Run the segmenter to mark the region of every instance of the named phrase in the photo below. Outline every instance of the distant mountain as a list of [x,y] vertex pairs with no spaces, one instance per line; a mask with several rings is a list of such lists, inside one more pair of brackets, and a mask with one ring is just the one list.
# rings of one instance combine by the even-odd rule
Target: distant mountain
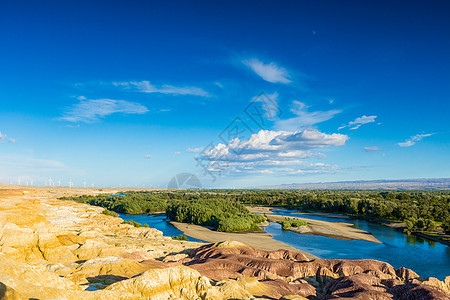
[[414,179],[392,180],[371,180],[332,182],[306,183],[296,183],[268,186],[252,187],[256,189],[297,189],[322,190],[326,189],[343,190],[450,190],[450,178],[435,178],[431,179]]

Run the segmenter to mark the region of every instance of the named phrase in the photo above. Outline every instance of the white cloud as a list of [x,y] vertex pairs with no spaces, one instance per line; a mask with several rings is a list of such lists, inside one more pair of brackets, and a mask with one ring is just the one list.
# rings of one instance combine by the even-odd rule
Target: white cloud
[[148,154],[143,156],[147,159],[151,159],[152,157],[153,156]]
[[178,87],[170,85],[166,85],[156,86],[152,84],[148,81],[139,81],[141,82],[133,81],[128,82],[112,82],[115,86],[140,92],[149,93],[160,93],[164,94],[185,95],[190,95],[206,97],[212,97],[209,93],[201,88],[189,86],[183,87]]
[[116,113],[131,114],[143,114],[149,111],[147,108],[141,104],[122,100],[102,99],[89,100],[84,97],[77,97],[81,101],[68,108],[58,120],[62,120],[72,122],[83,122],[90,123],[98,121],[106,116]]
[[272,62],[266,64],[262,62],[256,58],[251,58],[253,59],[243,60],[242,63],[248,67],[263,79],[266,81],[273,83],[282,83],[287,84],[291,82],[289,74],[287,70],[283,68]]
[[378,116],[367,116],[363,115],[363,116],[357,118],[353,121],[350,122],[346,125],[342,125],[342,126],[338,128],[338,130],[342,129],[346,127],[351,127],[348,129],[353,130],[357,129],[362,125],[374,122],[377,117]]
[[333,146],[343,146],[349,137],[342,134],[326,134],[314,129],[306,129],[299,131],[292,132],[284,131],[278,131],[262,130],[252,135],[249,139],[241,141],[237,138],[233,139],[227,145],[220,143],[201,154],[198,158],[204,160],[208,161],[209,170],[213,172],[221,172],[220,167],[225,165],[229,168],[231,172],[238,173],[246,172],[247,173],[277,173],[296,174],[312,172],[327,172],[331,170],[335,170],[337,166],[332,166],[322,163],[312,163],[304,161],[303,159],[316,158],[324,158],[325,154],[313,151],[311,150]]
[[382,149],[378,147],[364,147],[364,149],[363,147],[364,151],[368,152],[372,152],[381,151]]
[[414,136],[412,136],[404,142],[401,142],[397,143],[398,146],[403,147],[409,147],[414,145],[418,142],[422,140],[423,138],[431,136],[435,134],[436,133],[431,133],[429,134],[418,134]]
[[186,152],[193,152],[191,153],[199,152],[204,148],[200,147],[196,148],[192,147],[190,147],[186,149]]
[[8,138],[6,134],[3,134],[1,131],[0,134],[0,143],[5,143],[3,142],[8,141],[10,143],[16,143],[16,139],[12,138]]
[[2,132],[0,132],[0,142],[3,142],[7,137],[7,135],[6,134],[2,134]]
[[177,152],[174,152],[175,157],[176,155],[180,155],[182,153],[179,151],[175,151]]
[[341,113],[341,110],[319,111],[309,112],[307,109],[309,108],[303,102],[297,101],[293,101],[291,111],[293,113],[297,116],[292,118],[282,120],[278,120],[275,124],[275,128],[279,130],[297,130],[301,128],[308,127],[312,125],[326,121],[332,118],[337,114]]

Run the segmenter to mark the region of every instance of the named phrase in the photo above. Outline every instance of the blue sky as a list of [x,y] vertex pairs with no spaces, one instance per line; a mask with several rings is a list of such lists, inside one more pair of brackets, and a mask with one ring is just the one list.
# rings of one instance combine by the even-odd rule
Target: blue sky
[[449,177],[450,45],[450,3],[445,1],[282,1],[166,1],[162,4],[144,1],[11,1],[1,4],[0,15],[1,40],[0,49],[0,182],[48,184],[50,176],[55,184],[68,185],[70,180],[80,186],[141,186],[164,187],[178,173],[187,172],[197,175],[204,187],[240,187],[273,184],[357,180]]

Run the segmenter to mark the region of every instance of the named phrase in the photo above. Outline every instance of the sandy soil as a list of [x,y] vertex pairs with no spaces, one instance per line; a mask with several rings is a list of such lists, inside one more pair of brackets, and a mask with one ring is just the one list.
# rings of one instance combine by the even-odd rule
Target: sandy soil
[[176,228],[182,231],[186,235],[209,242],[220,242],[226,240],[231,240],[238,241],[259,249],[272,251],[282,249],[294,251],[302,253],[310,259],[316,259],[317,257],[313,255],[290,246],[281,242],[275,241],[270,234],[264,233],[237,233],[219,232],[197,225],[175,222],[171,222]]
[[[330,222],[296,217],[275,215],[271,214],[271,207],[252,207],[248,206],[247,208],[252,212],[259,213],[265,213],[271,222],[278,222],[284,220],[285,218],[302,220],[307,222],[308,226],[303,226],[299,228],[293,228],[287,229],[300,234],[305,234],[318,235],[337,239],[348,240],[361,240],[378,243],[382,243],[369,232],[355,228],[354,228],[352,223],[340,222]],[[326,216],[328,215],[324,214],[322,215]]]

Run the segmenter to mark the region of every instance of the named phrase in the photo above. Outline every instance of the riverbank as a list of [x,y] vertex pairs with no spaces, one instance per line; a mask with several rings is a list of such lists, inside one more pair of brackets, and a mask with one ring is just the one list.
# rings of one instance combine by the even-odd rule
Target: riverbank
[[283,216],[271,214],[271,208],[267,207],[255,207],[247,206],[247,209],[254,213],[265,213],[271,222],[280,222],[286,219],[285,218],[302,220],[308,223],[308,225],[297,228],[289,228],[288,230],[301,234],[306,234],[323,236],[331,238],[346,240],[360,240],[378,243],[382,243],[370,233],[366,231],[355,228],[352,223],[336,222],[330,222],[290,216]]
[[[345,219],[352,220],[350,219],[363,220],[372,223],[382,225],[398,231],[404,232],[406,228],[405,224],[401,222],[396,222],[384,220],[374,219],[362,216],[351,216],[339,214],[315,212],[307,213],[298,211],[298,214],[302,215],[317,216],[328,218]],[[419,231],[411,231],[410,234],[418,236],[418,237],[450,246],[450,236],[431,234]],[[245,207],[254,213],[265,214],[268,216],[276,209],[287,209],[283,207],[252,206],[247,206]],[[310,234],[326,236],[319,230],[316,232],[310,228],[290,228],[287,230],[303,234]],[[348,236],[348,232],[344,230],[344,235],[339,234],[336,236],[327,236],[330,237],[340,239],[353,239]],[[315,220],[308,218],[285,216],[284,217],[300,219],[312,224]],[[332,224],[348,224],[344,222],[332,222]],[[275,216],[279,217],[281,216],[277,215]]]
[[281,249],[289,250],[302,253],[309,259],[316,259],[317,257],[311,254],[293,247],[281,242],[274,240],[270,234],[257,232],[236,233],[224,232],[218,232],[202,226],[184,223],[174,222],[169,222],[186,235],[209,242],[215,243],[227,240],[232,240],[240,242],[256,248],[268,251],[275,251]]

